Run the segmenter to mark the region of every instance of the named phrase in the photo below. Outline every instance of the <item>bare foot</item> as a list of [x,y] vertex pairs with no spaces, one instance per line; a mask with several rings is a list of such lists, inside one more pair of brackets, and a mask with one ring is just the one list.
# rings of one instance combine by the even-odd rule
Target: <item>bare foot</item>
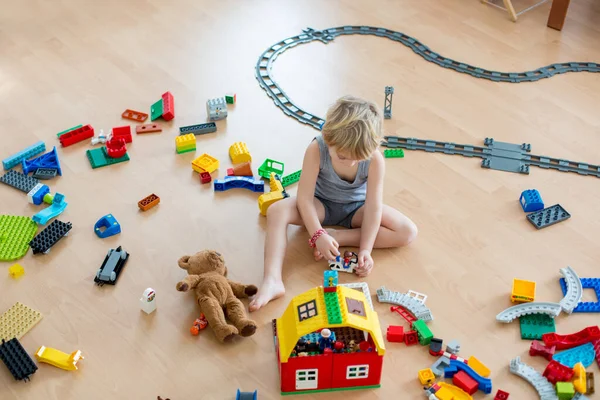
[[268,279],[269,280],[264,280],[260,288],[254,298],[249,305],[249,311],[253,312],[258,310],[264,306],[272,300],[279,298],[285,294],[285,289],[282,281],[278,280]]

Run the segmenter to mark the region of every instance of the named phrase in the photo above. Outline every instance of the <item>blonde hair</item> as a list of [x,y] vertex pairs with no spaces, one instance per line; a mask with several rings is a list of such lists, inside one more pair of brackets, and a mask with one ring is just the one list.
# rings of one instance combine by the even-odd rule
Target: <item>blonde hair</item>
[[372,102],[352,96],[344,96],[336,101],[328,110],[325,123],[322,128],[322,135],[325,142],[328,146],[334,147],[339,151],[348,153],[352,159],[359,160],[364,160],[370,158],[381,142],[381,137],[382,115],[377,105]]

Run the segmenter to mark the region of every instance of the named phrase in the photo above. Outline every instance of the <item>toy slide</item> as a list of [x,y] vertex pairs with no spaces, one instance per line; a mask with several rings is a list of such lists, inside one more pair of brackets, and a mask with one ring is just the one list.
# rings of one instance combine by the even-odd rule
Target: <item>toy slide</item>
[[52,348],[48,348],[42,345],[35,354],[35,356],[38,362],[43,362],[65,370],[77,370],[77,363],[80,359],[84,359],[79,350],[72,353],[70,355],[61,351]]

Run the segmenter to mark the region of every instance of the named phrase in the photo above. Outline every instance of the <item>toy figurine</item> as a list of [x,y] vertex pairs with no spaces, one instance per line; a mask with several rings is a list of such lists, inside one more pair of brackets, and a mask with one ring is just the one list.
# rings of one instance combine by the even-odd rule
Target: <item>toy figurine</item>
[[333,346],[333,348],[334,352],[338,353],[342,353],[344,351],[344,347],[345,347],[343,342],[337,341],[336,341]]
[[325,328],[326,329],[321,330],[320,334],[319,343],[319,348],[322,353],[326,348],[328,349],[332,349],[334,341],[331,337],[331,332],[329,329]]
[[195,320],[193,325],[190,329],[190,333],[195,336],[199,335],[199,331],[204,329],[207,327],[208,323],[204,314],[201,314],[199,318]]
[[308,344],[305,338],[300,338],[297,343],[295,350],[298,353],[307,352],[308,350]]
[[356,253],[348,251],[346,251],[343,256],[337,256],[335,260],[329,260],[329,267],[331,270],[352,273],[354,272],[354,268],[358,265],[358,257]]
[[152,313],[156,310],[156,306],[155,291],[151,288],[147,288],[143,293],[142,297],[140,299],[140,304],[142,311],[143,311],[148,314]]

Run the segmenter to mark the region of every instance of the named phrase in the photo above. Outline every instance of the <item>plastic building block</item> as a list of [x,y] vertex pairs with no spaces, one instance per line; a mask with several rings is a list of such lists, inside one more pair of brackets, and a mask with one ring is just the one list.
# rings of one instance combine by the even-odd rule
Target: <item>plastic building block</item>
[[50,224],[36,236],[32,240],[29,244],[34,254],[42,253],[46,254],[50,252],[51,247],[57,243],[61,239],[68,234],[73,225],[69,222],[65,223],[59,220],[55,220]]
[[106,238],[121,233],[121,227],[115,217],[111,214],[107,214],[99,219],[94,226],[94,231],[99,238]]
[[126,143],[131,143],[132,141],[131,126],[127,125],[126,126],[116,127],[112,128],[112,139],[120,138],[124,139]]
[[4,169],[8,170],[19,164],[24,160],[28,159],[36,155],[45,151],[46,147],[44,141],[40,141],[36,143],[13,155],[7,158],[2,161]]
[[427,297],[427,295],[412,290],[408,290],[407,295],[410,297],[415,298],[415,299],[423,304],[425,304]]
[[44,180],[48,180],[53,178],[57,176],[57,172],[59,172],[55,169],[49,168],[40,168],[36,169],[32,176],[34,178]]
[[280,176],[272,172],[269,180],[270,192],[261,195],[258,199],[258,205],[261,215],[266,216],[269,207],[276,202],[288,197],[289,195],[283,186]]
[[326,312],[329,325],[330,324],[342,324],[342,318],[340,308],[339,300],[337,291],[333,292],[325,292],[324,297]]
[[80,350],[78,350],[70,354],[68,354],[53,348],[48,348],[44,346],[40,346],[34,355],[38,362],[46,363],[61,369],[69,371],[73,371],[78,369],[77,365],[78,361],[84,359]]
[[228,116],[226,102],[224,97],[219,98],[211,99],[207,100],[206,106],[207,110],[207,116],[209,121],[214,121],[224,119]]
[[600,364],[600,340],[595,340],[591,342],[593,344],[596,355],[596,361],[599,366]]
[[547,378],[550,383],[555,384],[558,382],[566,382],[571,380],[575,372],[570,368],[561,364],[553,359],[548,365],[544,371],[543,376]]
[[432,384],[435,380],[435,376],[430,368],[425,369],[419,370],[418,375],[419,380],[422,386],[423,385],[428,385]]
[[122,137],[114,137],[107,141],[106,146],[106,152],[109,157],[115,159],[121,158],[125,155],[127,151],[125,139]]
[[545,207],[540,194],[536,189],[531,189],[523,191],[520,197],[519,201],[522,207],[524,212],[532,212],[541,210]]
[[579,393],[585,394],[587,390],[586,373],[585,368],[582,363],[576,363],[573,368],[574,376],[573,384],[575,390]]
[[234,93],[227,93],[225,96],[226,103],[229,104],[235,104],[236,102],[236,94]]
[[33,221],[40,225],[44,225],[51,219],[56,217],[62,213],[66,208],[68,204],[64,199],[64,195],[57,193],[54,197],[52,205],[37,213],[32,217]]
[[29,243],[34,236],[37,230],[37,225],[30,217],[18,216],[0,215],[0,260],[5,261],[11,261],[19,259],[25,255],[29,247]]
[[575,390],[573,384],[570,382],[557,382],[556,385],[556,389],[559,400],[571,400],[575,394]]
[[201,172],[199,176],[200,176],[200,180],[202,184],[210,183],[212,180],[212,179],[211,175],[207,172]]
[[417,344],[419,340],[417,331],[411,330],[404,333],[404,343],[408,346]]
[[137,125],[136,128],[136,134],[142,134],[156,132],[160,132],[162,131],[162,127],[160,125],[156,124],[145,124],[143,125]]
[[358,266],[358,256],[355,252],[345,251],[343,256],[339,255],[333,260],[328,260],[329,269],[333,271],[338,271],[350,273],[354,273],[354,268]]
[[21,303],[17,302],[9,309],[0,316],[0,340],[9,340],[15,338],[20,339],[42,319],[42,313],[32,309]]
[[492,382],[490,379],[482,377],[476,372],[467,364],[463,362],[457,360],[451,359],[450,364],[444,371],[444,376],[447,378],[452,377],[460,371],[464,372],[470,377],[476,381],[478,385],[478,389],[482,391],[486,394],[490,394],[492,390]]
[[339,276],[337,272],[338,271],[324,271],[323,275],[324,277],[323,288],[326,289],[334,289],[337,287],[338,283]]
[[535,301],[535,295],[536,283],[532,281],[523,280],[514,278],[513,281],[511,300],[513,302],[531,302]]
[[0,358],[4,363],[15,379],[16,380],[21,380],[28,381],[31,375],[36,372],[37,367],[33,361],[16,338],[6,341],[3,339],[0,345]]
[[151,121],[153,121],[163,116],[164,107],[163,104],[163,99],[161,98],[160,100],[155,103],[151,106]]
[[476,372],[483,377],[489,377],[491,372],[489,368],[486,366],[474,356],[472,356],[467,360],[467,364]]
[[27,194],[28,202],[32,204],[39,205],[43,202],[46,195],[50,193],[50,189],[46,184],[37,183]]
[[578,275],[571,267],[570,267],[560,269],[560,273],[564,276],[561,282],[561,288],[563,289],[564,297],[559,303],[561,306],[563,311],[570,314],[576,309],[582,298],[583,294],[583,285]]
[[388,303],[401,306],[411,312],[416,318],[427,322],[433,320],[432,314],[429,308],[415,299],[403,293],[390,291],[383,286],[376,291],[378,301],[381,303]]
[[460,343],[456,340],[454,339],[447,344],[446,348],[446,352],[450,353],[455,355],[459,353],[461,348]]
[[179,129],[181,135],[191,134],[198,135],[216,132],[217,130],[216,124],[214,122],[205,123],[181,127]]
[[258,170],[258,174],[262,177],[269,180],[272,172],[278,175],[282,175],[284,170],[284,164],[280,162],[270,159],[266,159],[263,163]]
[[386,336],[387,341],[392,342],[398,342],[400,343],[404,341],[404,328],[401,326],[397,326],[391,325],[387,327]]
[[147,120],[148,116],[148,114],[142,112],[136,111],[130,109],[126,109],[122,114],[122,118],[128,119],[131,120],[138,122],[143,122]]
[[557,350],[569,349],[590,342],[600,339],[600,329],[596,326],[590,326],[576,333],[565,335],[560,335],[553,333],[544,334],[542,339],[546,346],[556,346]]
[[454,385],[460,388],[470,395],[474,394],[478,389],[478,383],[466,373],[463,371],[459,371],[452,377],[452,381]]
[[230,176],[253,176],[251,165],[249,162],[244,162],[244,163],[237,165],[232,168],[227,169],[227,175]]
[[595,354],[594,345],[591,343],[587,343],[580,346],[575,347],[561,352],[554,355],[552,359],[570,368],[574,368],[577,363],[581,363],[586,368],[592,365],[595,359]]
[[10,276],[14,279],[16,279],[23,275],[25,273],[24,269],[21,265],[17,263],[8,268],[9,276]]
[[552,206],[536,212],[527,215],[527,218],[537,229],[541,229],[555,224],[564,221],[572,216],[559,204],[557,204]]
[[[596,313],[600,313],[600,278],[582,278],[579,280],[583,289],[593,289],[599,302],[581,302],[581,298],[575,307],[572,312]],[[565,295],[565,300],[567,297],[568,289],[567,284],[564,279],[561,278],[560,283],[562,290]]]
[[593,394],[595,393],[594,382],[594,376],[593,372],[586,372],[586,393],[584,394]]
[[176,151],[179,155],[186,152],[196,151],[196,142],[195,135],[191,134],[186,135],[182,135],[175,137]]
[[0,182],[13,187],[25,193],[29,192],[40,182],[36,179],[25,175],[18,171],[10,170],[1,177],[0,178]]
[[61,142],[62,147],[67,147],[87,139],[93,138],[94,134],[94,128],[90,125],[86,125],[63,134],[59,138],[60,144]]
[[385,149],[383,153],[385,158],[404,158],[404,153],[403,149]]
[[542,314],[532,314],[519,317],[520,322],[521,338],[525,340],[541,340],[544,334],[554,332],[556,331],[554,319],[548,315]]
[[168,91],[162,95],[162,96],[163,107],[162,118],[167,121],[168,121],[172,120],[175,116],[174,103],[174,99],[172,94]]
[[391,119],[392,113],[392,102],[394,90],[395,89],[391,86],[386,86],[385,88],[384,109],[384,119]]
[[432,338],[432,339],[429,345],[429,353],[434,356],[437,356],[441,354],[439,353],[443,353],[442,350],[443,344],[443,340],[438,338]]
[[66,133],[77,129],[82,127],[83,125],[80,124],[80,125],[75,126],[68,129],[60,132],[56,135],[58,139],[61,135],[62,135]]
[[110,249],[101,266],[98,270],[94,279],[94,282],[99,286],[106,284],[115,285],[130,255],[120,246],[116,249]]
[[412,313],[403,307],[401,306],[391,306],[390,309],[391,312],[394,312],[398,314],[403,318],[404,318],[409,325],[410,326],[412,326],[412,323],[416,321],[417,319]]
[[127,154],[120,158],[112,158],[108,156],[105,146],[97,149],[87,150],[86,154],[92,168],[94,169],[103,167],[123,162],[130,160],[129,155]]
[[510,361],[510,372],[522,378],[531,384],[536,390],[541,400],[558,400],[554,386],[544,376],[534,369],[521,361],[519,356]]
[[559,315],[561,311],[561,307],[558,303],[542,302],[532,302],[516,305],[506,309],[496,316],[497,321],[505,323],[510,323],[515,319],[528,314],[546,314],[552,317],[555,317]]
[[146,197],[138,202],[138,206],[142,211],[146,211],[152,208],[160,203],[160,199],[157,195],[153,194],[151,194]]
[[143,293],[142,297],[140,298],[140,302],[141,310],[145,312],[146,314],[150,314],[156,310],[156,298],[154,289],[148,287]]
[[502,390],[498,390],[494,398],[494,400],[508,400],[509,398],[509,393]]
[[257,400],[257,390],[256,390],[253,392],[240,392],[239,388],[238,390],[237,388],[236,399],[237,400]]
[[242,142],[236,142],[229,147],[229,154],[233,164],[237,164],[245,162],[251,162],[252,160],[251,154],[248,150],[246,143]]
[[549,361],[551,361],[553,356],[555,353],[555,346],[548,347],[542,342],[534,340],[531,344],[529,351],[529,355],[533,357],[534,356],[540,356],[544,358]]
[[199,173],[204,172],[212,173],[219,168],[219,161],[215,158],[205,153],[192,161],[192,169]]
[[282,178],[282,184],[284,188],[297,182],[300,180],[301,173],[301,169],[291,174],[287,175]]
[[412,329],[416,331],[418,335],[419,343],[424,346],[429,345],[433,336],[433,334],[425,322],[421,320],[416,320],[412,325]]
[[433,372],[435,376],[439,377],[443,375],[444,375],[444,371],[450,364],[450,359],[444,356],[438,358],[431,367],[431,369]]
[[224,179],[218,179],[214,181],[214,191],[225,191],[231,189],[238,188],[242,188],[250,190],[254,192],[264,192],[264,181],[255,179],[251,177],[226,176]]
[[62,172],[57,152],[56,147],[53,147],[53,150],[38,157],[30,160],[24,159],[21,161],[23,173],[26,175],[41,168],[55,169],[59,176],[62,176]]

